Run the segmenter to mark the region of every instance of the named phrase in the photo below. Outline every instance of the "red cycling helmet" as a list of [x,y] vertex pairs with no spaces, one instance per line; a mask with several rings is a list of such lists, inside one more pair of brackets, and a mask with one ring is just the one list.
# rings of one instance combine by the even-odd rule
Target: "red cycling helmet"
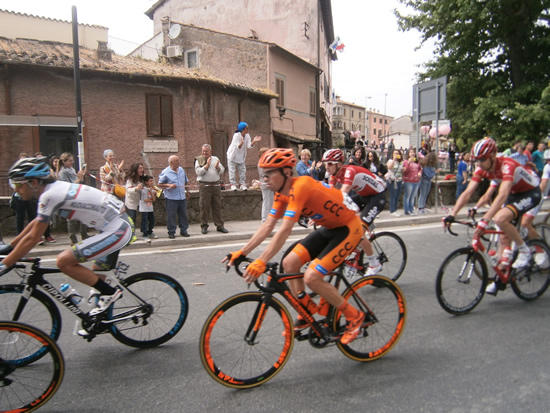
[[265,152],[261,157],[258,163],[258,167],[266,169],[277,169],[287,167],[294,167],[297,162],[296,158],[292,149],[274,148]]
[[344,155],[342,151],[338,149],[330,149],[324,153],[322,160],[322,162],[344,162]]
[[495,141],[491,138],[485,138],[478,141],[472,148],[471,155],[473,161],[484,160],[488,158],[493,154],[497,152],[497,145]]

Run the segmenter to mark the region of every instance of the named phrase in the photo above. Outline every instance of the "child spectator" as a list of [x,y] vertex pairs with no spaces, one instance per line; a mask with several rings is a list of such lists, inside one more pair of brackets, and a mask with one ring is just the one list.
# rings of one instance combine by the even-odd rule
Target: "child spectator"
[[156,190],[154,187],[154,181],[152,176],[145,175],[143,177],[143,181],[145,185],[141,190],[141,196],[139,204],[139,210],[141,213],[141,230],[144,241],[150,243],[152,238],[153,239],[157,238],[153,231],[155,223],[153,203],[156,199]]

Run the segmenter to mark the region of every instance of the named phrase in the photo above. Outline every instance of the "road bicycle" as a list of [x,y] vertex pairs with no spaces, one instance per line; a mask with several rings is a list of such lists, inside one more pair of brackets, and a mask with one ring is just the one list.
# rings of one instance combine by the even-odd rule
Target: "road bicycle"
[[[526,241],[532,255],[531,261],[526,267],[518,269],[511,268],[513,263],[517,256],[518,252],[514,252],[508,266],[502,269],[494,253],[497,248],[498,238],[503,232],[496,229],[488,229],[481,238],[475,235],[471,241],[469,231],[476,228],[477,223],[472,216],[470,221],[454,221],[468,227],[468,246],[455,250],[446,257],[440,267],[436,279],[436,296],[439,303],[444,310],[455,315],[466,314],[475,308],[483,298],[489,279],[489,267],[495,272],[494,280],[500,279],[500,288],[504,289],[509,283],[514,293],[523,300],[530,301],[540,297],[548,288],[550,281],[550,250],[546,243],[538,238]],[[449,226],[448,230],[450,234],[457,236]]]
[[[47,333],[52,339],[57,340],[61,332],[61,315],[55,303],[62,305],[81,321],[82,328],[88,332],[85,338],[89,342],[99,334],[109,333],[121,343],[138,348],[146,348],[163,344],[175,336],[184,325],[188,312],[188,300],[185,290],[176,280],[167,275],[155,272],[144,272],[125,277],[129,269],[128,264],[119,261],[114,271],[114,276],[107,274],[106,281],[115,287],[122,288],[123,296],[111,305],[106,311],[94,316],[90,316],[84,303],[76,304],[45,279],[44,275],[62,272],[57,268],[45,268],[40,266],[41,258],[21,258],[13,268],[22,279],[20,284],[0,285],[0,318],[31,323]],[[29,361],[36,361],[44,354],[44,350],[30,351],[26,356]],[[40,286],[44,293],[36,288]]]
[[[376,233],[375,230],[376,226],[373,222],[369,227],[367,231],[368,238],[371,243],[376,257],[382,265],[382,270],[378,274],[395,281],[401,276],[405,268],[407,260],[407,250],[404,241],[395,233],[387,231]],[[358,245],[345,260],[343,267],[344,275],[351,280],[357,276],[361,277],[365,275],[370,263],[360,245]],[[300,241],[299,239],[286,250],[291,251]]]
[[[55,342],[48,335],[36,328],[23,323],[8,321],[0,321],[0,412],[30,412],[38,409],[51,399],[61,385],[65,371],[63,355]],[[30,351],[39,351],[43,351],[42,360],[31,365],[29,360],[25,360],[25,356]]]
[[[294,340],[307,341],[315,348],[324,348],[335,344],[342,353],[353,360],[365,362],[375,360],[387,354],[401,337],[406,321],[406,308],[405,299],[399,287],[391,280],[381,276],[363,277],[351,284],[339,270],[327,276],[337,289],[344,283],[343,297],[367,315],[356,339],[345,346],[339,341],[346,329],[345,319],[339,310],[325,303],[319,311],[318,319],[296,298],[292,295],[286,281],[303,277],[304,273],[288,274],[278,273],[278,263],[267,263],[266,275],[254,282],[259,291],[240,293],[227,299],[217,306],[207,318],[200,335],[200,351],[202,364],[210,376],[219,383],[229,387],[241,389],[259,386],[274,377],[288,361],[293,347]],[[306,321],[308,327],[296,332],[289,311],[275,295],[280,294]],[[240,265],[250,263],[250,259],[238,259],[235,268],[237,273],[242,276],[244,269]]]

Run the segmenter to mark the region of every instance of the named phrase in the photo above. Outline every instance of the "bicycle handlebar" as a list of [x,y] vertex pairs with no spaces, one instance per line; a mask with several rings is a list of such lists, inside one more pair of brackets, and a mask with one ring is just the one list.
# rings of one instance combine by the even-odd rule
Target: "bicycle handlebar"
[[476,228],[477,224],[477,223],[473,217],[471,217],[471,221],[455,221],[447,223],[445,223],[444,219],[442,219],[444,228],[444,231],[448,231],[451,235],[456,236],[458,236],[458,234],[452,231],[451,228],[452,224],[456,223],[457,224],[465,225],[471,228]]

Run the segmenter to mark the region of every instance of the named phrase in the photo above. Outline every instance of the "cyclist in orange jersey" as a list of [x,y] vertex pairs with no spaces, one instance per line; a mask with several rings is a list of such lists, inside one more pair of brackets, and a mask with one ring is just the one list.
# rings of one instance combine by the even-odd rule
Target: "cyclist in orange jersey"
[[[322,279],[325,275],[339,266],[360,241],[364,232],[361,221],[357,215],[358,208],[348,195],[308,176],[293,177],[293,169],[296,164],[296,157],[291,149],[274,148],[264,153],[257,166],[264,169],[265,174],[262,178],[268,187],[276,193],[272,208],[266,220],[242,249],[232,253],[222,261],[231,264],[239,257],[243,257],[249,254],[271,234],[278,220],[282,218],[282,224],[277,232],[261,255],[247,267],[243,277],[247,283],[251,283],[266,271],[266,262],[272,259],[283,246],[300,216],[304,215],[321,226],[301,241],[283,260],[284,271],[290,273],[298,273],[302,265],[310,261],[303,278],[289,281],[289,286],[294,296],[298,297],[305,287],[303,283],[343,313],[348,322],[347,329],[340,341],[344,344],[348,344],[356,338],[365,315],[346,301],[334,286]],[[304,327],[308,324],[299,317],[295,324],[296,328]]]

